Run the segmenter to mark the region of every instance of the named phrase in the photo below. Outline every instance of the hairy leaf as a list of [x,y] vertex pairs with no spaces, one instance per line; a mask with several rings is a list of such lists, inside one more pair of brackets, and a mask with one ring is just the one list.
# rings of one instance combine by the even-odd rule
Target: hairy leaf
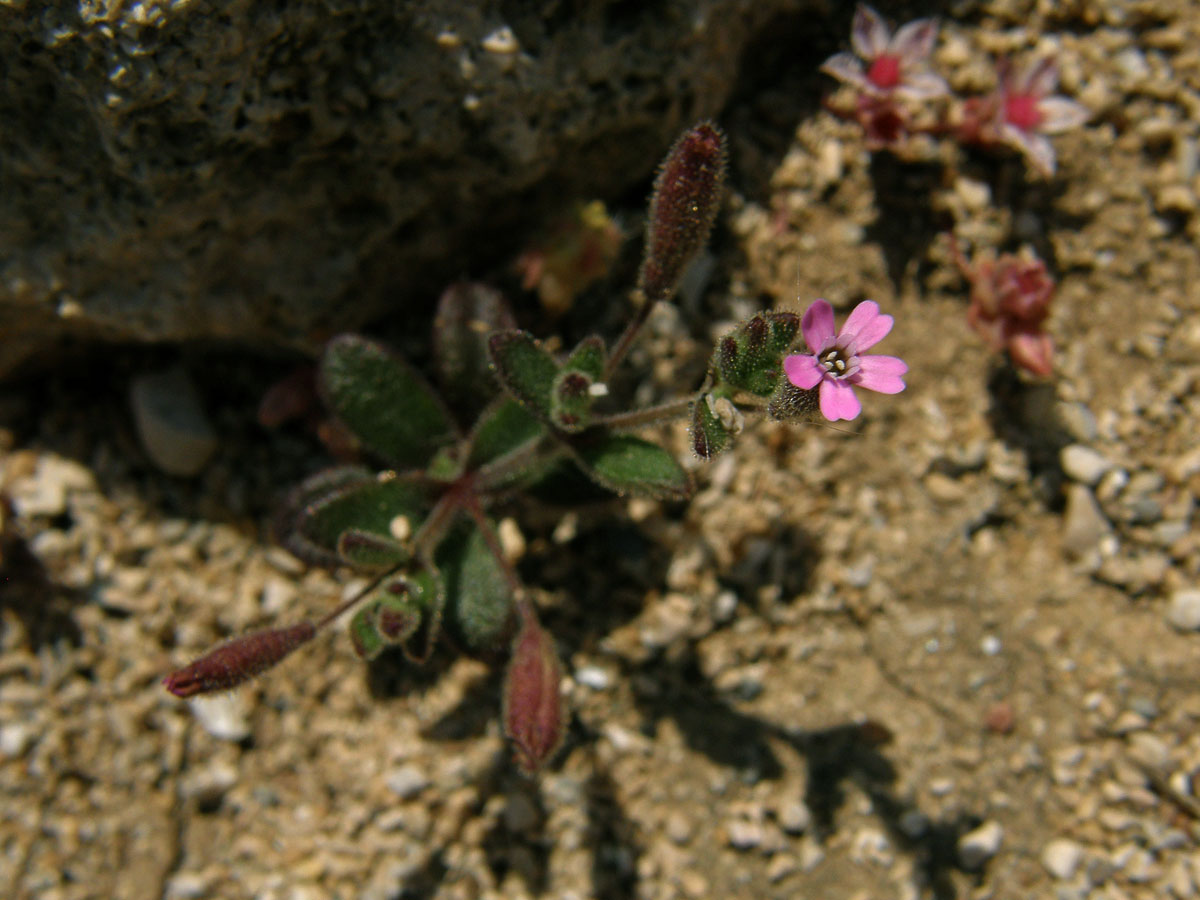
[[416,370],[386,347],[355,335],[341,335],[328,344],[320,364],[319,383],[325,401],[337,416],[354,434],[367,450],[396,467],[421,467],[439,448],[457,437],[456,428],[442,402]]
[[511,634],[513,622],[513,599],[503,568],[490,551],[479,529],[472,526],[454,532],[441,546],[438,556],[439,567],[445,580],[447,597],[447,622],[457,636],[471,649],[487,649],[505,641]]
[[551,411],[551,387],[559,367],[552,355],[547,351],[527,332],[515,330],[492,333],[488,341],[489,354],[497,376],[505,389],[527,409],[544,421],[548,421]]
[[577,460],[585,472],[603,486],[620,494],[632,494],[663,499],[682,499],[689,495],[692,487],[690,478],[671,454],[658,445],[634,436],[623,435],[605,435],[577,447]]

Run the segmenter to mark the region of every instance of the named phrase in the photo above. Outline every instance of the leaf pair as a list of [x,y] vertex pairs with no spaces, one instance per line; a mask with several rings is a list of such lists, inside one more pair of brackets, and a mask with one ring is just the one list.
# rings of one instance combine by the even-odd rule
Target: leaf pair
[[489,340],[489,352],[500,384],[525,411],[554,432],[580,470],[599,485],[618,494],[632,494],[666,499],[687,497],[691,490],[691,479],[670,453],[657,445],[638,437],[610,432],[592,410],[595,399],[605,393],[602,380],[606,359],[605,347],[598,337],[587,337],[560,363],[526,331],[513,330],[494,333]]

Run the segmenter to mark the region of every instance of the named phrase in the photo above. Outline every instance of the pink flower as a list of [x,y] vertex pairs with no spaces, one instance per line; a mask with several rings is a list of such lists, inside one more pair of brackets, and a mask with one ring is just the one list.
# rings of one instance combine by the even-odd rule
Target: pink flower
[[859,415],[862,407],[853,387],[859,387],[887,394],[900,393],[906,386],[902,378],[909,368],[897,357],[863,354],[890,333],[894,321],[892,316],[879,313],[879,305],[872,301],[863,301],[856,306],[840,330],[835,332],[832,306],[821,298],[811,305],[802,318],[801,328],[810,353],[789,355],[784,361],[784,370],[791,384],[803,390],[811,390],[819,386],[819,402],[822,415],[830,421],[851,420]]
[[978,254],[972,264],[967,261],[952,238],[952,248],[958,268],[970,285],[970,304],[967,315],[968,324],[996,351],[1006,350],[1014,364],[1036,375],[1045,376],[1053,372],[1053,341],[1043,328],[1056,287],[1043,261],[1031,253],[996,255],[990,252]]
[[942,96],[949,92],[948,86],[942,78],[927,69],[937,36],[937,23],[930,18],[916,20],[901,27],[893,34],[880,14],[864,3],[857,7],[853,21],[851,38],[855,54],[844,52],[835,55],[822,64],[821,70],[871,96],[920,101]]
[[1053,57],[1044,57],[1031,65],[1016,69],[1006,60],[1000,63],[1000,85],[992,95],[967,101],[962,133],[966,139],[985,144],[1008,144],[1024,154],[1038,171],[1048,177],[1055,173],[1055,155],[1053,147],[1046,135],[1056,134],[1082,125],[1090,115],[1087,109],[1077,102],[1052,93],[1058,84],[1058,69]]

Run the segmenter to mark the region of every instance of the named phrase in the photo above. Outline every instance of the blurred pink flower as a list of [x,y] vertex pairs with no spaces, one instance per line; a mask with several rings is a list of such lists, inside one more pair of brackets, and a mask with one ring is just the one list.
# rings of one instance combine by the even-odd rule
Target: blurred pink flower
[[822,415],[830,421],[851,420],[859,415],[862,407],[853,387],[889,394],[900,393],[906,386],[902,378],[909,368],[897,357],[863,354],[890,333],[894,321],[892,316],[880,313],[878,304],[872,301],[863,301],[857,305],[839,331],[835,331],[833,308],[826,300],[819,299],[811,305],[802,318],[801,328],[810,353],[788,355],[784,361],[784,370],[791,384],[805,391],[819,387],[819,404]]
[[968,324],[995,350],[1008,352],[1015,365],[1039,376],[1049,375],[1053,370],[1053,342],[1043,328],[1056,287],[1043,261],[1031,253],[996,255],[990,252],[981,253],[969,264],[952,240],[952,248],[957,266],[970,285],[970,304],[967,315]]
[[824,72],[873,96],[916,101],[928,100],[949,93],[945,80],[927,69],[937,36],[937,23],[930,18],[916,20],[901,27],[893,34],[880,14],[866,4],[859,4],[853,20],[851,40],[855,53],[841,52],[826,60],[820,68]]
[[1082,125],[1091,115],[1084,106],[1065,97],[1053,94],[1058,82],[1058,66],[1052,57],[1044,57],[1029,65],[1015,69],[1007,59],[999,64],[1000,85],[992,95],[967,101],[961,133],[966,140],[984,144],[1006,144],[1020,151],[1040,173],[1048,177],[1055,173],[1055,155],[1053,147],[1047,136],[1060,133]]

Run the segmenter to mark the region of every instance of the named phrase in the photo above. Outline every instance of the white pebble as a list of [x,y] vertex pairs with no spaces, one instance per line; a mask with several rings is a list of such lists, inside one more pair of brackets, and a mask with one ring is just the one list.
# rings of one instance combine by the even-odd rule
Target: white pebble
[[514,54],[520,49],[516,36],[507,25],[497,29],[488,35],[482,40],[481,45],[485,51],[498,54]]
[[404,765],[392,770],[387,775],[385,781],[388,788],[403,800],[411,799],[419,794],[429,784],[429,780],[421,770],[413,765]]
[[1069,879],[1074,873],[1082,858],[1083,850],[1077,843],[1068,839],[1059,839],[1051,840],[1044,848],[1041,859],[1044,867],[1053,877],[1063,880]]
[[197,697],[190,699],[191,709],[197,720],[207,733],[220,740],[239,742],[248,738],[251,732],[244,695],[239,693],[229,693]]
[[1170,600],[1166,617],[1169,624],[1182,631],[1191,631],[1200,630],[1200,589],[1184,589],[1173,592]]
[[1003,841],[1004,831],[1001,825],[994,821],[988,821],[975,829],[963,835],[958,842],[958,854],[963,867],[972,871],[980,868],[998,852]]
[[574,677],[575,681],[597,691],[605,690],[610,685],[610,677],[604,669],[596,666],[585,666],[576,670]]
[[1072,444],[1063,448],[1060,454],[1060,461],[1064,472],[1075,481],[1090,486],[1095,486],[1112,467],[1112,463],[1096,450],[1081,444]]

